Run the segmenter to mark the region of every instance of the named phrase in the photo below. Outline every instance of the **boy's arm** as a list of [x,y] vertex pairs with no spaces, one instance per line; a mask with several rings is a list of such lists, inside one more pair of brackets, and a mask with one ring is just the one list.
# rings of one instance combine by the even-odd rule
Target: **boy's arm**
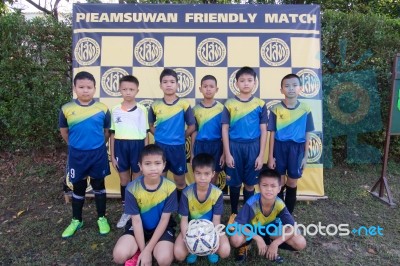
[[191,164],[194,156],[194,152],[195,142],[197,135],[197,131],[195,130],[191,135],[191,151],[190,162]]
[[67,144],[68,146],[69,132],[69,128],[60,128],[60,132],[63,139]]
[[109,128],[104,128],[105,143],[107,143],[109,139],[110,136],[110,132]]
[[225,155],[225,162],[228,167],[233,168],[235,167],[234,160],[234,159],[230,152],[229,143],[229,124],[223,124],[222,127],[222,134],[223,148]]
[[112,164],[116,171],[117,169],[118,171],[117,166],[118,168],[118,162],[115,157],[114,149],[115,139],[115,134],[113,133],[111,133],[110,138],[109,145],[110,143],[110,155]]
[[192,109],[190,105],[189,105],[186,110],[184,114],[184,116],[185,122],[187,126],[185,133],[185,138],[188,138],[196,129],[195,124],[196,122],[194,114]]
[[275,158],[273,156],[274,145],[275,137],[275,131],[270,131],[269,148],[269,150],[268,163],[267,163],[269,168],[271,169],[275,169],[276,164],[275,163]]
[[304,169],[306,167],[307,161],[309,154],[310,135],[310,132],[306,132],[306,140],[305,144],[304,157],[301,164],[301,169]]
[[194,124],[192,125],[188,125],[185,132],[185,138],[188,138],[195,130],[195,126]]
[[145,247],[145,243],[143,227],[142,221],[140,216],[139,214],[137,215],[133,215],[131,219],[132,219],[132,223],[135,239],[140,251],[143,251]]
[[181,216],[180,226],[180,230],[182,234],[183,239],[185,239],[185,237],[188,227],[188,216]]
[[216,226],[218,225],[221,224],[221,215],[214,214],[213,217],[212,221],[215,227]]
[[262,168],[264,159],[264,155],[266,146],[267,134],[267,128],[266,124],[260,124],[260,129],[261,133],[260,138],[260,151],[258,156],[255,162],[255,170],[259,170]]

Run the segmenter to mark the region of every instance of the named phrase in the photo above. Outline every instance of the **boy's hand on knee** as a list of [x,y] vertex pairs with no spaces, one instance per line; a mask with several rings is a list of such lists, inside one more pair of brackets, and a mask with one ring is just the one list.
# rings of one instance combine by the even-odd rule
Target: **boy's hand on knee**
[[266,256],[269,260],[273,261],[274,260],[278,257],[278,252],[277,254],[278,249],[278,245],[276,243],[272,242],[269,246],[267,252],[266,251]]
[[268,249],[268,247],[263,239],[258,239],[256,240],[258,251],[260,256],[265,256]]
[[151,266],[152,264],[152,256],[151,252],[150,252],[145,249],[141,252],[141,253],[139,257],[137,262],[137,266]]

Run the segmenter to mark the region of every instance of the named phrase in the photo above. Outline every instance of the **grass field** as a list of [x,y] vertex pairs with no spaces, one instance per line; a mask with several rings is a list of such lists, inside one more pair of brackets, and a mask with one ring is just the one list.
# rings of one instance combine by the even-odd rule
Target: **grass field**
[[[98,235],[94,200],[90,199],[86,201],[83,214],[85,225],[73,238],[66,240],[61,239],[61,232],[68,225],[71,218],[71,206],[64,203],[60,177],[63,175],[66,153],[56,153],[43,156],[0,154],[0,265],[112,265],[112,248],[122,231],[114,228],[122,209],[117,199],[108,200],[108,216],[113,228],[110,234],[106,236]],[[398,246],[400,242],[400,208],[391,208],[371,196],[367,191],[380,175],[381,165],[350,165],[342,164],[325,170],[325,192],[329,199],[312,202],[299,202],[295,211],[295,217],[298,223],[307,224],[321,222],[322,225],[346,223],[352,228],[362,226],[381,226],[384,236],[320,236],[307,236],[308,245],[305,251],[300,253],[281,251],[280,255],[285,259],[284,265],[400,265],[400,252]],[[389,164],[389,183],[395,199],[400,199],[400,164],[392,161]],[[263,265],[275,265],[255,256],[256,245],[252,245],[251,256],[246,264]],[[217,265],[233,265],[233,251],[231,258],[222,261]],[[225,202],[226,212],[223,220],[227,221],[229,202]],[[208,265],[206,259],[201,259],[197,265]]]

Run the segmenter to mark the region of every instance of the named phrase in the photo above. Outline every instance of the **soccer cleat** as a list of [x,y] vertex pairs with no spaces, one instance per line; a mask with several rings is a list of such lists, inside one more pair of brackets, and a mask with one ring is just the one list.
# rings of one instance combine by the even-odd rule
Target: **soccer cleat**
[[62,238],[68,238],[74,235],[74,234],[77,230],[83,226],[83,222],[76,219],[72,219],[70,225],[64,230],[62,234]]
[[245,244],[244,244],[240,247],[239,248],[238,252],[235,259],[236,262],[244,262],[246,261],[249,248],[246,242]]
[[118,222],[116,227],[119,228],[124,228],[126,224],[129,220],[131,217],[130,215],[123,213],[120,218]]
[[276,263],[280,264],[284,262],[284,259],[282,257],[278,256],[274,261]]
[[106,218],[105,217],[101,217],[99,218],[98,218],[97,222],[99,229],[99,233],[103,235],[108,234],[110,231],[110,227]]
[[197,255],[193,254],[189,254],[186,259],[186,263],[189,264],[193,264],[195,263],[197,259]]
[[124,266],[136,266],[137,262],[141,252],[140,252],[139,248],[132,258],[126,261]]
[[219,257],[218,255],[214,253],[215,254],[211,254],[207,256],[208,260],[211,264],[215,264],[219,261]]
[[[235,219],[237,215],[238,214],[232,213],[231,216],[230,216],[227,224],[230,225],[228,224],[233,224],[235,221]],[[231,232],[233,232],[235,229],[232,227],[230,227],[229,230]]]

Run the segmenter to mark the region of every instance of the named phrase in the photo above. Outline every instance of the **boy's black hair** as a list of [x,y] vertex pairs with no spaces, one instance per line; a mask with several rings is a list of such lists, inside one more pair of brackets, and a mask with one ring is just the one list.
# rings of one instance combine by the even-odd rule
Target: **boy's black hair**
[[257,75],[253,68],[246,66],[241,68],[237,71],[235,76],[236,80],[237,81],[240,77],[241,76],[245,74],[252,75],[256,80],[256,75]]
[[177,82],[178,80],[177,73],[172,69],[165,68],[161,73],[160,76],[160,84],[162,81],[163,77],[168,76],[173,76]]
[[299,76],[295,74],[291,73],[292,74],[288,74],[282,78],[281,83],[281,89],[283,85],[283,81],[287,79],[296,78],[298,79],[299,83],[300,86],[301,84],[301,80]]
[[80,71],[82,72],[78,72],[75,76],[73,82],[74,85],[76,85],[76,81],[78,80],[82,80],[87,79],[93,82],[94,84],[94,86],[96,86],[96,82],[94,77],[91,73],[84,71]]
[[139,87],[139,81],[135,76],[131,75],[126,75],[122,77],[119,81],[119,85],[121,85],[122,82],[130,82],[136,84],[137,87]]
[[276,170],[268,168],[265,164],[264,165],[259,174],[258,179],[258,183],[260,183],[262,179],[267,177],[269,178],[273,178],[277,180],[279,185],[281,185],[281,176]]
[[216,86],[217,84],[217,79],[212,75],[206,75],[201,79],[201,83],[199,84],[201,84],[206,80],[211,80],[215,81]]
[[158,155],[162,156],[162,160],[165,162],[166,160],[164,152],[158,145],[154,144],[150,144],[146,146],[145,146],[142,151],[140,157],[140,163],[142,163],[144,157],[150,155]]
[[216,170],[214,169],[215,167],[214,160],[213,156],[207,153],[200,153],[195,156],[192,161],[192,168],[194,172],[196,168],[203,167],[209,167],[213,170],[212,171]]

